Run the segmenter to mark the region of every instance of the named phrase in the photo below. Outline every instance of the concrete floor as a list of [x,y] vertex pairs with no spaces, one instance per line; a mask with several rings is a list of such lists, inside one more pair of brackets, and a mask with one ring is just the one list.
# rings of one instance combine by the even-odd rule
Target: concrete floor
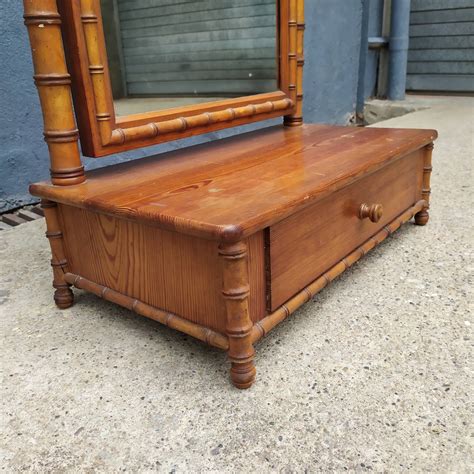
[[474,98],[434,98],[431,108],[388,121],[377,126],[438,128],[440,137],[435,148],[431,221],[425,228],[407,224],[257,345],[258,380],[250,391],[237,391],[228,383],[225,355],[185,336],[79,291],[76,306],[61,312],[52,303],[48,245],[41,220],[1,233],[0,306],[2,329],[2,427],[1,464],[5,472],[31,471],[40,472],[270,472],[359,471],[472,472],[472,374],[471,370],[472,250],[472,181]]

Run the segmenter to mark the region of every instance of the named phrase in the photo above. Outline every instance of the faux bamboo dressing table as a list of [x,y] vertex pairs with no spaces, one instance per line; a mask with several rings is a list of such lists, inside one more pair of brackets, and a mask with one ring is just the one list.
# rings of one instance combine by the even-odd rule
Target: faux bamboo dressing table
[[[51,181],[31,185],[31,194],[41,197],[52,253],[54,299],[60,309],[73,305],[72,285],[193,336],[229,353],[232,381],[237,388],[249,388],[255,379],[254,343],[412,217],[419,226],[428,222],[432,144],[437,132],[429,130],[371,129],[302,124],[303,0],[267,0],[264,14],[254,14],[259,2],[246,0],[238,7],[222,0],[222,12],[211,11],[214,25],[218,14],[223,28],[247,11],[249,24],[239,24],[240,46],[210,52],[214,61],[222,61],[222,77],[211,67],[211,79],[199,82],[204,72],[194,67],[208,68],[211,61],[199,59],[200,49],[194,47],[190,33],[210,48],[218,35],[209,35],[194,2],[187,2],[184,11],[173,10],[173,2],[158,0],[153,5],[168,18],[162,21],[146,12],[117,11],[125,56],[124,86],[134,91],[121,101],[128,106],[157,104],[157,109],[118,116],[113,80],[112,46],[104,31],[110,28],[99,0],[24,0],[25,22],[28,28],[51,162]],[[78,146],[79,136],[84,156],[97,157],[275,117],[283,117],[283,124],[213,142],[84,173]],[[159,80],[135,81],[137,63],[144,75],[153,68],[139,55],[126,57],[134,47],[144,53],[152,50],[171,43],[173,51],[159,52],[166,73]],[[183,100],[173,89],[178,81],[186,89],[188,77],[215,97],[175,107],[159,109],[163,100]],[[263,49],[258,53],[266,58],[252,58],[258,48],[249,39],[264,43],[262,35],[275,30],[275,85],[258,64],[271,64]],[[181,37],[190,44],[183,53],[167,38],[166,25],[187,12],[195,19]],[[225,88],[232,80],[224,73],[233,67],[253,79],[239,77],[230,96]],[[165,91],[155,102],[139,93],[152,89],[157,81]],[[257,87],[262,93],[245,95]],[[135,37],[137,28],[143,37]]]

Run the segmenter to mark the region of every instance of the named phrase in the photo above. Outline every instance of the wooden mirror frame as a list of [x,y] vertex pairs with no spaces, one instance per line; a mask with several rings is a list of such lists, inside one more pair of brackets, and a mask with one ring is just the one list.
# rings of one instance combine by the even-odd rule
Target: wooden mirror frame
[[82,151],[85,156],[98,157],[236,126],[283,116],[285,125],[294,126],[302,124],[302,109],[304,10],[304,0],[276,0],[277,12],[278,90],[272,92],[120,117],[115,116],[99,0],[24,0],[25,20],[29,33],[35,72],[35,82],[38,87],[45,125],[45,138],[50,149],[52,181],[56,184],[74,184],[85,180],[77,145],[78,136],[72,104],[71,91],[80,135]]

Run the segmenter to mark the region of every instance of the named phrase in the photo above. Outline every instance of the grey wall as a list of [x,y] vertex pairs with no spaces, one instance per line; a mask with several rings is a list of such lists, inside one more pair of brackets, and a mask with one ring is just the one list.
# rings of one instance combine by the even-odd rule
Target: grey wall
[[0,29],[2,33],[0,43],[0,211],[32,201],[27,192],[27,183],[48,175],[48,160],[42,134],[41,115],[37,94],[32,81],[32,71],[30,55],[28,48],[26,29],[23,24],[22,13],[22,3],[17,0],[1,0],[0,5]]
[[[0,5],[0,96],[0,185],[0,212],[37,200],[28,194],[28,183],[49,177],[47,146],[42,139],[42,122],[38,97],[32,81],[32,67],[28,41],[22,17],[22,2],[15,0],[1,0]],[[362,8],[360,0],[306,0],[305,82],[305,122],[313,123],[347,124],[353,116],[356,101]],[[280,122],[273,120],[235,129],[218,132],[119,155],[115,157],[97,160],[91,159],[84,160],[87,169],[178,148],[219,138]]]
[[306,19],[305,52],[304,105],[305,122],[346,124],[352,121],[356,105],[362,13],[362,2],[358,0],[306,0]]
[[428,91],[474,92],[474,0],[412,0],[411,6],[410,29],[410,41],[408,61],[407,90]]
[[[378,74],[379,58],[380,54],[378,50],[369,50],[367,57],[365,81],[365,93],[366,97],[371,97],[376,95]],[[378,37],[382,36],[382,30],[384,6],[384,0],[370,0],[369,22],[368,29],[368,37]]]

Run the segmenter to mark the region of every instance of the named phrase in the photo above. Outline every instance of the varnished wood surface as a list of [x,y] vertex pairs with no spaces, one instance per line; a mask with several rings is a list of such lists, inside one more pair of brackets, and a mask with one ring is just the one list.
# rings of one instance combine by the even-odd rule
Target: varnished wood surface
[[[60,0],[58,4],[63,25],[64,41],[68,59],[68,65],[72,75],[75,106],[81,138],[82,152],[88,156],[98,157],[136,148],[263,120],[284,116],[288,125],[300,125],[302,121],[302,88],[304,11],[303,6],[304,0],[281,0],[277,1],[278,17],[277,40],[280,52],[275,59],[279,70],[278,89],[272,92],[165,110],[116,118],[113,105],[112,90],[108,68],[100,4],[100,0]],[[62,41],[56,41],[54,46],[63,47]],[[45,2],[50,0],[24,0]]]
[[64,249],[64,243],[59,220],[58,205],[54,202],[42,200],[41,205],[44,212],[47,227],[46,236],[50,243],[52,257],[51,264],[53,271],[53,286],[55,289],[54,299],[57,306],[61,309],[69,308],[74,303],[74,297],[70,288],[70,284],[65,281],[64,275],[68,270],[67,261]]
[[[421,188],[423,169],[424,149],[411,154],[358,181],[303,210],[270,227],[270,266],[271,310],[273,311],[359,245],[377,232],[408,208],[421,199]],[[377,202],[383,205],[383,213],[377,224],[367,219],[361,219],[359,215],[360,204],[365,202]]]
[[233,384],[238,388],[243,389],[249,388],[255,380],[256,370],[254,364],[255,351],[251,339],[251,334],[254,323],[249,314],[249,303],[250,289],[248,268],[249,268],[249,256],[246,243],[242,241],[235,243],[219,245],[219,255],[222,260],[222,274],[223,278],[222,293],[226,308],[226,333],[228,337],[229,345],[228,356],[231,363],[231,369],[230,373]]
[[164,311],[149,305],[135,298],[130,297],[114,290],[71,273],[63,273],[64,279],[68,284],[90,292],[101,298],[124,307],[150,319],[157,321],[171,328],[185,333],[219,349],[228,350],[229,344],[227,336],[212,330],[206,327],[189,321],[179,316],[169,312]]
[[313,125],[291,128],[278,126],[165,154],[89,172],[85,183],[61,188],[47,183],[34,184],[30,188],[31,194],[55,201],[151,224],[163,228],[201,237],[223,241],[237,241],[275,223],[321,198],[382,167],[388,163],[426,145],[434,140],[438,134],[433,130],[359,128]]
[[[253,343],[411,217],[421,226],[428,221],[429,180],[431,169],[431,144],[438,134],[432,130],[370,129],[310,125],[302,126],[303,40],[304,19],[303,0],[279,0],[279,91],[215,103],[115,119],[98,0],[59,0],[59,15],[56,0],[24,0],[26,22],[30,35],[37,83],[45,119],[45,134],[50,150],[53,183],[32,184],[31,193],[44,199],[48,231],[52,252],[56,303],[63,309],[73,304],[72,284],[228,351],[234,385],[248,389],[255,377]],[[285,123],[296,128],[276,127],[91,172],[84,181],[71,102],[69,71],[71,75],[84,153],[98,156],[268,118],[285,115]],[[65,65],[63,40],[67,44],[68,69]]]
[[251,339],[253,344],[263,337],[276,326],[287,318],[292,314],[301,306],[312,299],[315,295],[329,284],[342,273],[353,265],[361,258],[392,234],[401,226],[417,215],[425,208],[427,204],[425,200],[420,200],[413,206],[408,209],[385,226],[378,232],[329,269],[318,278],[302,289],[290,299],[273,312],[261,320],[255,323],[252,330]]
[[[86,279],[157,308],[176,314],[191,321],[224,333],[225,329],[225,305],[221,295],[222,285],[222,271],[216,242],[192,237],[68,206],[59,205],[60,219],[69,271]],[[251,295],[249,305],[252,318],[258,320],[265,316],[265,284],[263,256],[263,233],[256,233],[247,240],[248,246]]]
[[71,92],[71,79],[66,63],[66,59],[61,36],[61,19],[55,0],[23,0],[25,25],[28,29],[34,69],[34,79],[37,87],[43,113],[44,131],[44,136],[47,143],[50,156],[50,170],[52,182],[57,185],[69,185],[83,182],[85,178],[80,156],[78,144],[79,133],[76,127]]
[[423,171],[422,196],[426,203],[425,207],[415,216],[415,224],[422,226],[426,225],[429,219],[430,196],[431,192],[430,182],[431,178],[432,166],[432,155],[434,144],[429,144],[425,149],[425,153]]

